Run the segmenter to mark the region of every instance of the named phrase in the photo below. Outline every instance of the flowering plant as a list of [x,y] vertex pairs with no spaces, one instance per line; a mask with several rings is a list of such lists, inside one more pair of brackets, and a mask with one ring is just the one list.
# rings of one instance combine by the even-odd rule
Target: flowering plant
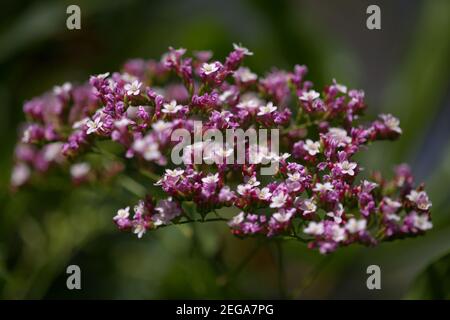
[[[146,231],[173,224],[214,221],[227,221],[232,233],[239,237],[259,235],[297,239],[325,254],[352,243],[374,245],[385,240],[418,235],[431,228],[430,211],[431,203],[422,185],[416,187],[408,165],[397,166],[393,179],[387,181],[377,171],[365,179],[356,179],[363,169],[354,159],[355,154],[377,140],[398,138],[402,132],[398,119],[387,113],[369,124],[360,123],[360,117],[366,108],[363,91],[348,89],[334,80],[320,92],[315,91],[311,82],[304,79],[308,68],[298,65],[291,72],[276,70],[260,77],[242,65],[244,58],[254,54],[242,46],[234,45],[234,49],[223,62],[212,60],[212,52],[201,51],[188,58],[185,49],[171,49],[158,61],[137,59],[126,62],[122,72],[108,73],[92,76],[87,84],[77,86],[67,83],[25,103],[24,108],[28,121],[23,127],[22,137],[16,148],[11,184],[16,189],[32,182],[51,170],[58,170],[69,174],[76,185],[97,181],[109,181],[116,176],[138,174],[148,179],[166,195],[161,198],[148,195],[138,201],[131,214],[129,206],[118,210],[113,220],[120,230],[134,232],[140,239]],[[257,162],[236,164],[228,159],[237,151],[234,141],[205,151],[205,142],[196,142],[183,149],[183,159],[190,158],[199,150],[204,160],[214,158],[222,161],[174,165],[170,160],[171,152],[179,141],[173,138],[174,131],[181,128],[195,134],[194,121],[203,121],[203,130],[214,129],[224,132],[237,129],[278,129],[281,154],[269,148],[256,147]],[[239,213],[228,220],[216,211],[224,207],[236,207]],[[277,165],[275,173],[269,177],[258,171],[267,162]],[[244,143],[246,160],[255,151],[252,145]]]

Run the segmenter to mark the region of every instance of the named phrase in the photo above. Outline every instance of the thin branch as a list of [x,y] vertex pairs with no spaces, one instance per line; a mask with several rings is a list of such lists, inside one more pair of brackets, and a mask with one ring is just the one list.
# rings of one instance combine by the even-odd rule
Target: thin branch
[[251,260],[258,251],[264,242],[262,241],[258,241],[258,242],[254,247],[244,258],[238,265],[227,277],[225,284],[226,287],[229,287],[231,284],[237,277],[245,267]]
[[327,256],[318,263],[306,276],[303,280],[299,287],[293,291],[291,295],[293,300],[294,299],[299,299],[303,294],[317,278],[323,270],[328,264],[331,260],[331,256]]
[[183,224],[198,223],[216,222],[221,221],[228,221],[228,219],[222,218],[212,218],[210,219],[204,219],[206,220],[198,219],[190,219],[181,221],[176,223],[165,225],[158,226],[157,230],[165,227],[179,225]]
[[278,281],[280,298],[285,300],[286,295],[286,291],[284,277],[284,267],[283,250],[281,241],[276,241],[277,256],[278,271]]

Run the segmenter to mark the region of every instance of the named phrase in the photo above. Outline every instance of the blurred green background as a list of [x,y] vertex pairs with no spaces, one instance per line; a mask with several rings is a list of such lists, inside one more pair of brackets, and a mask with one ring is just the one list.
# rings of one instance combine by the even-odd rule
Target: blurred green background
[[[332,298],[380,299],[385,298],[450,298],[450,138],[449,27],[450,2],[446,0],[420,1],[311,0],[299,1],[240,1],[174,0],[158,1],[131,0],[117,1],[20,1],[5,0],[0,11],[0,183],[0,297],[4,299],[39,298]],[[290,69],[297,63],[309,65],[309,77],[319,87],[334,79],[351,87],[364,88],[369,106],[367,119],[373,119],[378,112],[388,112],[400,117],[404,133],[398,142],[380,142],[372,146],[360,159],[367,169],[379,169],[390,176],[394,164],[405,161],[411,164],[417,181],[425,181],[432,201],[434,229],[423,237],[383,244],[375,248],[349,247],[325,257],[297,242],[261,242],[256,239],[240,240],[232,236],[225,225],[219,224],[177,226],[146,234],[140,241],[134,235],[118,233],[111,220],[117,208],[136,202],[136,198],[120,186],[93,186],[77,190],[67,182],[49,180],[38,187],[11,194],[8,185],[18,124],[23,121],[22,106],[24,101],[66,81],[83,82],[92,74],[118,70],[126,58],[159,58],[169,45],[194,50],[211,49],[220,60],[230,51],[232,42],[240,42],[256,53],[246,61],[260,75],[274,66]],[[78,3],[82,12],[82,29],[74,32],[66,29],[66,6]],[[370,3],[381,6],[382,30],[372,31],[366,29],[366,8]],[[366,287],[366,267],[372,264],[380,265],[382,274],[382,290],[369,291]],[[66,290],[66,266],[78,264],[82,271],[82,290]]]

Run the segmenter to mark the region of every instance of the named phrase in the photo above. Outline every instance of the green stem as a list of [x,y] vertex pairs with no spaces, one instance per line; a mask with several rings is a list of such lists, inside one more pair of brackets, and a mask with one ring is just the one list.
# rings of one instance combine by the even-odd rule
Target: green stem
[[157,175],[147,170],[142,169],[141,168],[140,173],[143,175],[148,178],[149,178],[155,182],[159,181],[160,179],[161,178]]
[[280,298],[285,300],[286,296],[286,291],[284,277],[284,267],[283,250],[281,241],[276,241],[276,245],[278,260],[278,281]]
[[293,300],[294,299],[299,299],[303,294],[317,278],[323,270],[328,264],[331,260],[331,256],[327,256],[318,263],[306,276],[303,281],[298,288],[293,291],[291,295]]
[[146,188],[128,176],[124,175],[118,178],[118,180],[119,184],[127,190],[140,198],[144,197],[146,193]]
[[200,223],[215,222],[224,221],[228,221],[228,219],[222,218],[213,218],[209,219],[204,219],[206,220],[200,219],[190,219],[181,221],[173,224],[163,225],[160,226],[156,229],[159,229],[170,226],[186,224],[193,223]]
[[258,241],[258,242],[254,247],[244,258],[234,270],[228,275],[225,283],[225,287],[229,287],[245,267],[251,260],[258,251],[262,245],[264,241]]

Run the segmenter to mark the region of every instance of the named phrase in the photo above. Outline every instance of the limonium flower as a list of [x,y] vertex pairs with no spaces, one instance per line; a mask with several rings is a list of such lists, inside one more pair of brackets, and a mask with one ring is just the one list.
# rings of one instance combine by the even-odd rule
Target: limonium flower
[[[227,223],[233,235],[243,238],[252,236],[295,239],[324,254],[352,244],[376,245],[384,241],[420,235],[432,228],[430,209],[432,205],[423,184],[415,185],[408,165],[397,166],[391,179],[383,178],[379,172],[366,168],[362,177],[362,165],[355,156],[378,140],[396,140],[402,133],[399,120],[389,113],[371,121],[363,117],[366,108],[364,92],[338,83],[333,79],[321,90],[306,79],[308,68],[297,64],[291,71],[276,70],[260,75],[243,64],[254,53],[241,45],[234,44],[230,53],[222,61],[214,58],[210,50],[189,55],[187,50],[171,48],[157,60],[134,59],[127,62],[121,71],[94,75],[84,84],[65,83],[25,103],[23,110],[27,119],[23,126],[15,151],[10,187],[16,190],[44,181],[45,175],[64,174],[77,186],[98,181],[110,184],[128,174],[128,179],[139,176],[149,194],[142,199],[137,197],[134,205],[127,203],[110,216],[119,230],[131,233],[142,239],[148,231],[180,223],[222,221]],[[224,136],[228,129],[279,129],[279,153],[266,146],[245,145],[245,163],[240,164],[230,160],[239,153],[232,140],[222,144],[216,141],[191,141],[182,152],[182,163],[172,161],[172,151],[180,140],[172,135],[178,129],[184,129],[193,134],[211,129],[219,130]],[[276,165],[275,173],[265,176],[261,170],[267,163]],[[238,213],[233,216],[218,215],[217,210],[231,207]],[[111,144],[117,146],[113,154],[102,148]],[[202,121],[202,129],[195,128],[198,121]],[[198,154],[202,164],[193,162]],[[95,162],[91,154],[100,155]]]

